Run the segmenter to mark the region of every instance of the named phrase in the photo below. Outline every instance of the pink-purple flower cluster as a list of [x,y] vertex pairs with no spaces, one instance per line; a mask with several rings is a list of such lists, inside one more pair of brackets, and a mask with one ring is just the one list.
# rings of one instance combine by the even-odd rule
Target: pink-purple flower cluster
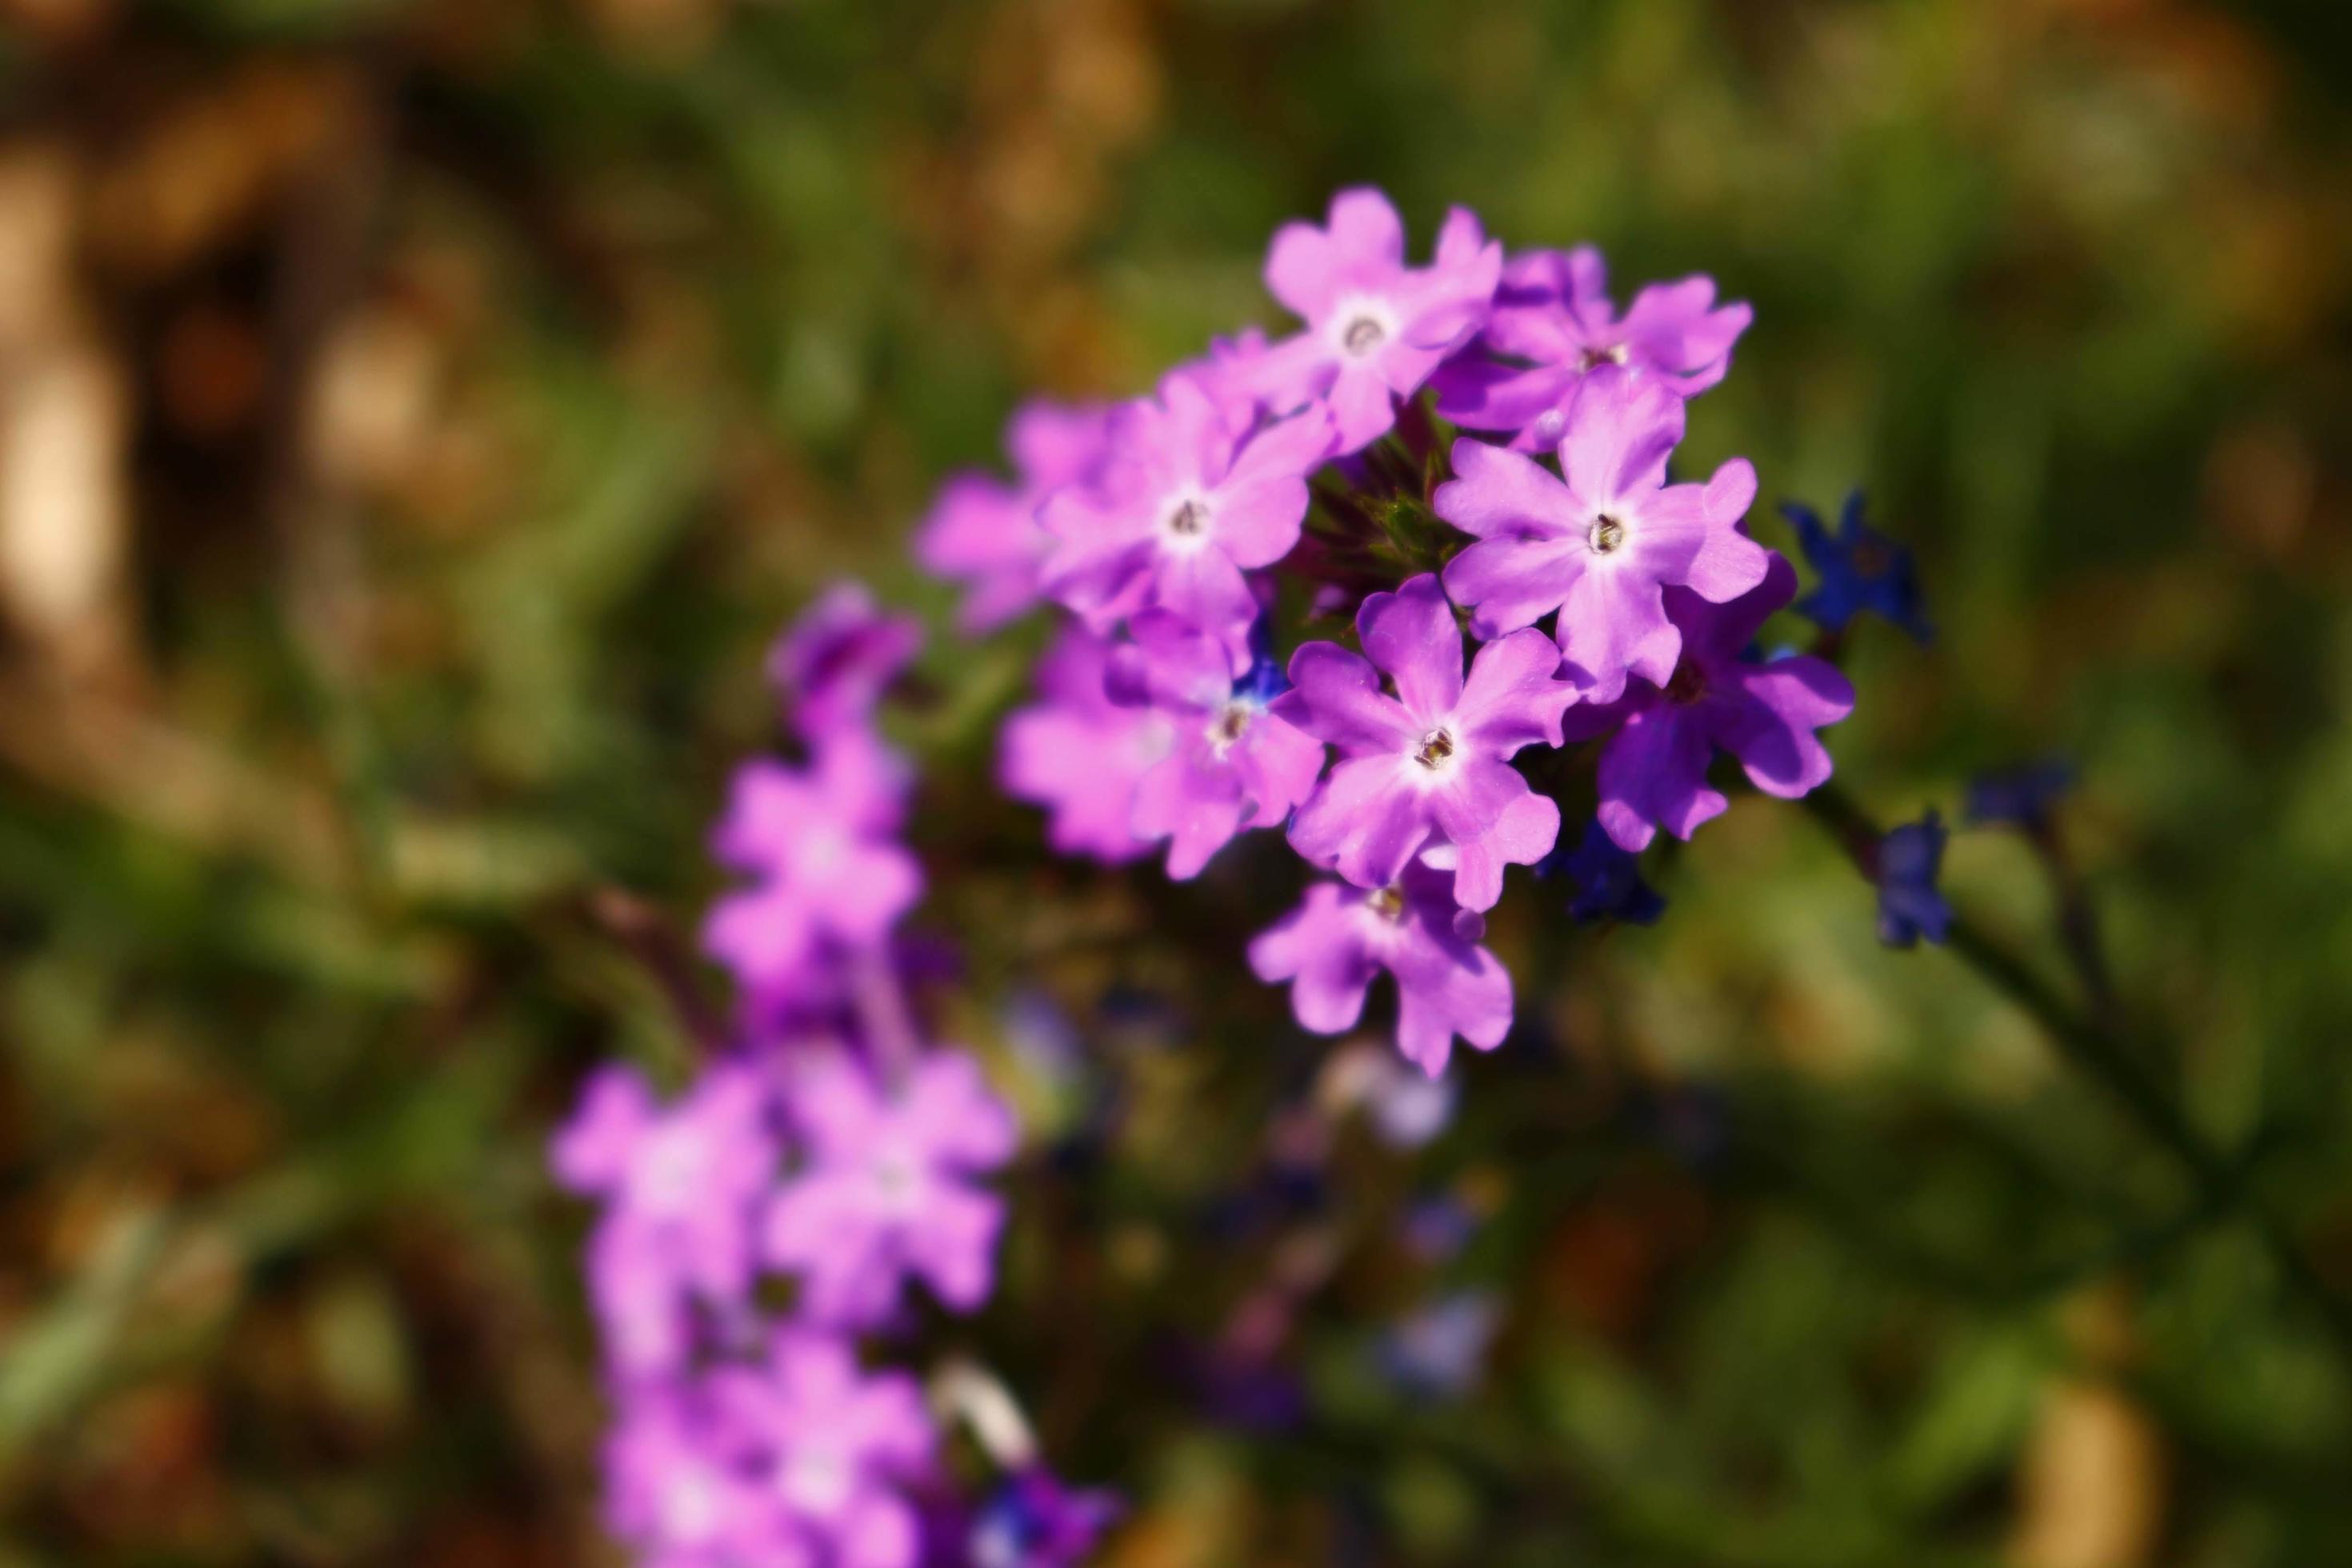
[[[1054,847],[1116,864],[1165,847],[1168,875],[1191,879],[1240,833],[1275,827],[1327,879],[1249,949],[1261,977],[1288,983],[1297,1022],[1320,1034],[1354,1027],[1377,975],[1395,980],[1398,1047],[1434,1075],[1458,1038],[1492,1049],[1511,1026],[1511,980],[1481,940],[1509,867],[1542,862],[1560,842],[1560,801],[1530,783],[1527,760],[1575,747],[1590,757],[1594,832],[1630,857],[1663,828],[1685,839],[1728,804],[1707,779],[1716,753],[1729,753],[1760,792],[1799,796],[1827,780],[1832,763],[1817,732],[1851,711],[1852,687],[1822,659],[1754,654],[1757,630],[1794,595],[1794,571],[1746,531],[1756,472],[1736,458],[1699,482],[1672,476],[1690,400],[1722,380],[1751,313],[1699,276],[1643,289],[1618,312],[1597,250],[1506,252],[1465,210],[1448,213],[1427,266],[1411,265],[1401,217],[1377,190],[1336,195],[1325,224],[1289,223],[1274,237],[1264,272],[1268,292],[1306,324],[1286,339],[1248,331],[1166,374],[1152,395],[1099,411],[1034,406],[1013,421],[1014,486],[965,476],[949,483],[919,546],[932,569],[970,584],[967,623],[990,623],[1040,600],[1074,616],[1040,667],[1036,697],[1003,731],[1000,779],[1010,793],[1045,808]],[[1353,605],[1353,647],[1318,624]]]
[[[1794,569],[1746,531],[1757,476],[1740,458],[1696,481],[1672,473],[1691,399],[1721,380],[1750,314],[1700,277],[1643,289],[1618,313],[1594,250],[1508,255],[1465,210],[1448,213],[1428,263],[1413,265],[1395,208],[1359,188],[1273,237],[1265,282],[1302,324],[1287,337],[1244,331],[1116,406],[1024,408],[1006,434],[1015,478],[950,478],[915,542],[922,563],[964,587],[960,623],[979,633],[1045,602],[1066,613],[999,744],[1002,786],[1044,809],[1053,848],[1113,865],[1161,854],[1168,877],[1193,879],[1253,829],[1276,830],[1310,872],[1300,903],[1247,943],[1246,963],[1314,1033],[1353,1029],[1385,976],[1398,1050],[1434,1079],[1459,1039],[1492,1050],[1512,1028],[1513,981],[1485,939],[1511,867],[1563,867],[1578,883],[1578,918],[1656,919],[1637,860],[1660,826],[1685,839],[1729,804],[1708,776],[1720,752],[1763,794],[1800,796],[1830,776],[1820,731],[1849,713],[1853,691],[1828,662],[1755,652],[1759,628],[1795,595]],[[702,945],[737,987],[736,1039],[668,1101],[629,1068],[599,1073],[551,1150],[559,1180],[601,1205],[588,1255],[615,1418],[606,1457],[609,1523],[643,1562],[667,1568],[911,1568],[916,1563],[1046,1568],[1082,1561],[1116,1510],[1044,1471],[1003,1389],[966,1363],[933,1372],[929,1409],[910,1374],[866,1363],[933,1309],[965,1315],[989,1299],[1006,1207],[989,1182],[1016,1156],[1021,1131],[970,1054],[929,1041],[903,973],[898,928],[922,896],[924,870],[905,842],[918,778],[881,733],[876,710],[918,648],[918,626],[850,585],[820,599],[772,653],[794,752],[740,770],[710,845],[735,881],[707,915]],[[936,1423],[959,1405],[1003,1472],[993,1490],[961,1495]],[[1474,1314],[1443,1378],[1475,1363]],[[1562,851],[1563,798],[1581,825]]]
[[1051,1568],[1083,1557],[1114,1510],[1094,1494],[1064,1492],[1023,1442],[996,1492],[959,1498],[933,1412],[908,1372],[865,1368],[866,1348],[898,1335],[919,1299],[969,1314],[991,1295],[1005,1205],[986,1182],[1015,1156],[1021,1130],[969,1053],[923,1041],[893,943],[898,924],[920,896],[922,872],[903,841],[914,774],[878,731],[876,707],[917,648],[919,629],[851,585],[829,593],[780,641],[771,661],[801,757],[750,762],[738,773],[711,843],[719,861],[745,879],[710,910],[703,947],[733,978],[742,1003],[732,1044],[666,1104],[634,1068],[595,1074],[550,1152],[557,1180],[601,1205],[588,1245],[589,1291],[603,1333],[614,1422],[605,1450],[607,1521],[614,1534],[656,1568],[902,1568],[976,1561],[1005,1528],[989,1496],[1067,1500],[1021,1568]]

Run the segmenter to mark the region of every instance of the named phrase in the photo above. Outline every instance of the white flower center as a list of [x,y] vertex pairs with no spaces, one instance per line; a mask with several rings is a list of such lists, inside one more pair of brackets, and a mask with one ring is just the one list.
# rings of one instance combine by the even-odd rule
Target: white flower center
[[881,1207],[887,1212],[900,1218],[909,1215],[918,1205],[922,1186],[922,1172],[919,1164],[902,1149],[887,1148],[878,1152],[869,1167],[869,1175]]
[[850,1499],[854,1479],[851,1468],[841,1455],[819,1445],[798,1447],[788,1456],[777,1480],[778,1489],[793,1510],[808,1515],[825,1517],[837,1513]]
[[1246,702],[1233,700],[1218,710],[1208,727],[1206,734],[1215,755],[1222,758],[1246,732],[1255,717],[1255,709]]
[[692,1126],[670,1126],[654,1133],[634,1173],[633,1195],[640,1206],[653,1214],[672,1216],[689,1212],[704,1198],[706,1134]]
[[1163,547],[1172,551],[1190,553],[1205,546],[1213,531],[1213,510],[1208,500],[1195,493],[1187,493],[1171,499],[1162,504],[1160,525]]
[[1456,742],[1446,728],[1440,726],[1428,731],[1421,739],[1412,754],[1415,761],[1423,767],[1433,772],[1438,770],[1456,753]]
[[1398,325],[1393,312],[1382,300],[1368,297],[1342,301],[1330,319],[1332,340],[1343,353],[1352,359],[1363,359],[1374,353],[1398,335]]
[[1368,893],[1365,897],[1365,905],[1381,918],[1391,922],[1400,921],[1405,907],[1405,900],[1400,885],[1392,884]]

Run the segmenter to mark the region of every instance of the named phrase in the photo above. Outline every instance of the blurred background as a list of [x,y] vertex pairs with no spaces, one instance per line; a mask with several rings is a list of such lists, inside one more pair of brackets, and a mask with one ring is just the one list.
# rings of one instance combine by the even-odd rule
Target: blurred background
[[[1619,287],[1706,269],[1758,310],[1728,381],[1694,407],[1688,460],[1750,455],[1769,500],[1869,491],[1878,525],[1918,548],[1937,642],[1865,626],[1849,650],[1864,705],[1833,737],[1843,782],[1885,820],[1957,806],[1971,773],[2056,752],[2081,773],[2063,821],[2138,1037],[2340,1292],[2352,1289],[2352,59],[2335,5],[2158,0],[1520,0],[1460,5],[1234,0],[4,0],[0,16],[0,1564],[562,1564],[613,1562],[594,1521],[595,1354],[575,1275],[583,1215],[541,1173],[542,1141],[592,1063],[623,1057],[674,1077],[688,1050],[662,987],[598,912],[623,889],[685,932],[714,884],[701,840],[732,762],[774,738],[764,643],[817,586],[850,572],[943,619],[902,545],[941,472],[982,460],[1024,391],[1123,395],[1238,322],[1278,320],[1255,279],[1267,235],[1351,181],[1384,184],[1423,244],[1452,201],[1515,245],[1600,242]],[[1655,929],[1569,934],[1557,884],[1516,890],[1496,928],[1523,998],[1514,1041],[1465,1068],[1455,1126],[1418,1152],[1307,1111],[1335,1047],[1298,1037],[1237,952],[1296,882],[1280,859],[1236,853],[1198,888],[1050,862],[1033,816],[986,788],[992,721],[1018,692],[1036,627],[980,653],[933,639],[928,930],[963,949],[951,1027],[988,1053],[1038,1128],[998,1303],[961,1339],[1029,1398],[1059,1468],[1130,1500],[1115,1564],[1412,1563],[2236,1568],[2352,1562],[2352,1380],[2240,1224],[2198,1210],[2173,1163],[1947,952],[1881,950],[1869,891],[1801,811],[1744,801],[1660,873],[1673,908]],[[2047,883],[2017,835],[1960,832],[1947,862],[1954,894],[2056,974]]]

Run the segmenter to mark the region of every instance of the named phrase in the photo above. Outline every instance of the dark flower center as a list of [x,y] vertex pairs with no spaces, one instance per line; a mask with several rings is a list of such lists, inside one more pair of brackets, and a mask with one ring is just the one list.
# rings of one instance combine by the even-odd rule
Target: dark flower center
[[1885,547],[1875,542],[1864,542],[1855,546],[1850,556],[1851,563],[1857,574],[1865,578],[1874,578],[1885,574],[1892,564],[1890,553]]
[[1365,902],[1373,911],[1383,919],[1392,921],[1401,919],[1406,902],[1400,886],[1391,885],[1367,894]]
[[1705,674],[1694,661],[1686,659],[1678,664],[1665,689],[1665,694],[1669,700],[1680,704],[1695,703],[1705,696],[1707,689]]
[[1177,506],[1168,518],[1166,525],[1170,532],[1181,537],[1195,537],[1204,531],[1207,520],[1204,509],[1196,500],[1187,500]]
[[1593,552],[1603,555],[1615,552],[1622,544],[1625,535],[1624,526],[1618,519],[1607,514],[1600,514],[1595,520],[1589,532],[1589,543]]
[[1414,754],[1415,760],[1426,768],[1433,770],[1454,754],[1455,742],[1448,731],[1441,727],[1429,731],[1423,737]]
[[1221,711],[1211,727],[1212,738],[1222,745],[1230,745],[1239,740],[1248,729],[1253,714],[1249,705],[1239,702],[1228,703]]
[[1626,347],[1622,343],[1607,347],[1587,346],[1580,352],[1578,369],[1588,372],[1603,363],[1625,364],[1629,355]]
[[1379,321],[1368,316],[1357,318],[1349,323],[1342,335],[1342,344],[1349,354],[1362,355],[1378,347],[1385,340],[1385,331]]

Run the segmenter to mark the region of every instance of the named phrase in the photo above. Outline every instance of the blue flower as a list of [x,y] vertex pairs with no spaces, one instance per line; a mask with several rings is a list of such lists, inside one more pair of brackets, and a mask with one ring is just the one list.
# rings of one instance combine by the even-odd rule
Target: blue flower
[[1092,1554],[1098,1538],[1121,1511],[1118,1501],[1108,1492],[1071,1489],[1041,1468],[1032,1466],[1016,1473],[990,1498],[973,1518],[967,1550],[969,1568],[1071,1568]]
[[1577,889],[1569,908],[1571,918],[1582,924],[1612,920],[1643,925],[1654,923],[1665,907],[1664,897],[1641,879],[1638,856],[1620,848],[1596,820],[1589,824],[1580,843],[1573,850],[1557,849],[1536,867],[1539,876],[1563,872]]
[[1864,523],[1864,496],[1858,489],[1847,498],[1834,535],[1812,509],[1795,502],[1782,502],[1780,509],[1796,531],[1803,554],[1819,579],[1816,589],[1796,605],[1798,610],[1831,632],[1842,631],[1858,612],[1874,611],[1925,645],[1933,637],[1916,580],[1913,552]]
[[1976,825],[2008,824],[2032,831],[2045,825],[2051,810],[2076,781],[2073,765],[2063,758],[2054,758],[1986,773],[1970,782],[1965,812],[1969,822]]
[[1936,886],[1948,832],[1932,808],[1918,822],[1893,827],[1880,841],[1877,858],[1880,940],[1888,946],[1908,948],[1923,936],[1931,943],[1942,944],[1948,934],[1953,911]]

